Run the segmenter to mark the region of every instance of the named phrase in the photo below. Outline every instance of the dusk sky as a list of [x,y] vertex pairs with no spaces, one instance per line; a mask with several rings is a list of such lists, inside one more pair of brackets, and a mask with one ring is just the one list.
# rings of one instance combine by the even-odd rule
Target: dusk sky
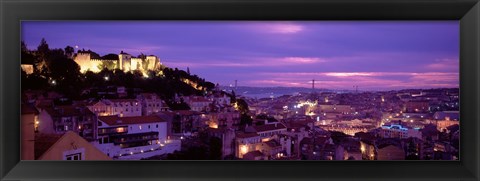
[[337,89],[352,89],[356,84],[360,90],[385,90],[414,88],[459,87],[459,21],[453,21],[269,21],[78,21],[74,22],[62,21],[22,22],[22,38],[30,49],[36,49],[43,37],[52,48],[64,48],[68,45],[82,49],[89,49],[102,55],[123,51],[136,56],[141,53],[157,55],[165,66],[186,70],[188,66],[191,73],[199,75],[209,81],[223,85],[233,84],[236,79],[239,86],[270,87],[274,86],[295,87],[311,87],[310,81],[315,78],[316,88]]

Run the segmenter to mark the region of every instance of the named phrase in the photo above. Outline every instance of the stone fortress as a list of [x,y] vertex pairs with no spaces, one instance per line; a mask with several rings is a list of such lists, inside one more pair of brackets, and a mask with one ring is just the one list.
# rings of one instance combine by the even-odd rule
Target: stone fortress
[[111,67],[117,68],[122,70],[126,72],[138,70],[144,73],[149,70],[158,70],[161,65],[160,60],[156,55],[141,56],[135,57],[129,54],[122,51],[118,56],[107,56],[101,57],[97,54],[89,50],[87,51],[83,51],[79,50],[73,57],[74,61],[79,65],[81,69],[80,72],[84,73],[89,70],[96,73],[100,72],[104,68],[101,68],[105,65],[111,65]]

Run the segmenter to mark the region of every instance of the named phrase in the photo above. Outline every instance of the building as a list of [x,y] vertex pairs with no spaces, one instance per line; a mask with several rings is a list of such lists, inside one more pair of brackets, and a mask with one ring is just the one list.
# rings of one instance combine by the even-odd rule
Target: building
[[196,132],[201,128],[206,127],[206,126],[201,120],[200,113],[195,111],[187,110],[180,110],[176,111],[173,111],[172,126],[172,132],[171,130],[172,135],[183,135],[187,136],[192,134],[192,133]]
[[400,124],[392,124],[388,125],[384,125],[380,128],[379,132],[379,136],[382,138],[398,138],[403,139],[411,137],[422,138],[422,132],[417,129],[412,129],[414,128],[404,126]]
[[258,151],[257,149],[257,145],[261,143],[261,139],[260,136],[256,133],[237,133],[236,136],[235,144],[236,146],[235,156],[239,158],[243,158],[245,154],[246,154],[253,151]]
[[80,72],[84,73],[87,71],[100,72],[102,68],[102,65],[106,64],[113,65],[110,67],[118,68],[126,72],[130,71],[139,70],[145,73],[148,70],[155,70],[159,69],[161,65],[160,60],[157,56],[152,55],[135,57],[131,55],[122,51],[117,57],[101,57],[97,54],[93,52],[88,50],[89,51],[79,51],[74,55],[74,60],[81,68]]
[[213,112],[208,114],[209,119],[208,119],[207,123],[209,127],[214,128],[237,128],[240,123],[240,113],[237,111],[233,111],[229,112],[223,112],[213,113]]
[[221,148],[222,154],[222,158],[236,154],[235,153],[235,132],[233,129],[227,128],[209,128],[208,127],[207,132],[209,135],[210,136],[216,137],[220,139],[222,143],[222,150]]
[[22,103],[21,112],[21,160],[34,160],[34,149],[35,133],[38,127],[38,111],[34,108],[30,106],[23,104]]
[[404,111],[410,113],[415,112],[413,113],[424,112],[428,112],[429,110],[429,103],[428,101],[416,100],[413,100],[406,102]]
[[54,134],[40,134],[36,136],[35,141],[35,159],[38,160],[112,160],[112,159],[93,146],[93,145],[74,132],[68,130],[64,135]]
[[98,140],[95,145],[99,149],[110,157],[117,159],[140,159],[172,152],[180,149],[180,142],[177,140],[170,140],[167,136],[167,122],[158,116],[144,116],[122,117],[116,116],[99,116],[98,119],[99,123],[98,130]]
[[70,105],[66,105],[64,106],[60,106],[48,107],[41,110],[38,117],[38,123],[36,123],[36,129],[39,133],[48,134],[63,134],[68,131],[72,131],[78,134],[82,137],[89,141],[96,140],[96,130],[97,126],[96,121],[96,115],[92,112],[86,107],[82,106]]
[[190,107],[192,111],[202,112],[206,112],[210,111],[210,104],[213,102],[201,96],[191,96],[189,97],[185,97],[184,100],[189,106]]
[[98,116],[110,116],[117,115],[121,117],[142,116],[142,105],[141,105],[139,100],[135,99],[103,99],[87,107]]
[[386,144],[388,145],[384,145],[378,146],[377,155],[377,159],[380,160],[405,160],[405,153],[404,149],[398,146],[390,144]]
[[440,131],[442,132],[448,130],[447,128],[454,125],[459,125],[459,121],[457,120],[452,120],[448,117],[447,116],[445,120],[440,120],[436,121],[436,125],[439,132]]
[[245,131],[247,132],[251,132],[256,133],[262,138],[262,142],[264,142],[268,141],[274,136],[278,134],[283,134],[287,132],[287,128],[283,123],[275,122],[271,123],[267,123],[265,120],[266,124],[262,125],[251,126],[246,128]]
[[141,104],[142,110],[142,115],[144,115],[144,116],[158,113],[161,111],[166,111],[169,109],[165,102],[156,95],[157,94],[151,93],[142,93],[137,96],[137,100],[139,100]]

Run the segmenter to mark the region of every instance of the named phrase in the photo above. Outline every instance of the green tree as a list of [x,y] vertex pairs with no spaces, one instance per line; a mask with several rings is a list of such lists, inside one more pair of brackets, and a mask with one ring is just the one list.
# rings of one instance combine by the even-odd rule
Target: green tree
[[116,68],[117,67],[115,62],[113,61],[108,60],[104,60],[96,67],[101,70],[102,70],[106,68],[107,69],[112,70]]

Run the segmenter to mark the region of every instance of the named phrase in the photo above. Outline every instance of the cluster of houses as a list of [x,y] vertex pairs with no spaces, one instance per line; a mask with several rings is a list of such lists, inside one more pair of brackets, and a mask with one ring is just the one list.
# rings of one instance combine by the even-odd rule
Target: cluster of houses
[[[54,157],[42,157],[48,149],[36,149],[47,145],[51,146],[56,142],[62,140],[62,136],[73,137],[84,146],[77,145],[75,150],[67,145],[62,154],[56,153],[61,156],[53,158],[66,160],[68,153],[77,151],[84,157],[76,157],[76,159],[101,159],[108,158],[113,159],[136,160],[174,152],[181,149],[181,139],[190,136],[207,127],[223,127],[234,124],[238,124],[239,114],[230,106],[230,98],[224,94],[216,94],[208,97],[198,96],[183,97],[192,109],[188,110],[171,111],[166,103],[157,95],[153,93],[141,93],[132,98],[71,101],[54,92],[38,91],[24,91],[22,109],[22,117],[22,132],[25,145],[24,153],[29,155],[21,158],[26,159],[49,159]],[[102,156],[85,157],[85,149],[97,150],[94,153],[103,153]],[[50,140],[51,144],[40,144],[46,140]],[[211,109],[220,110],[215,112],[207,111]]]
[[[273,99],[245,99],[249,105],[252,124],[241,124],[241,114],[229,95],[222,91],[216,90],[205,96],[176,96],[174,101],[183,101],[189,105],[190,110],[171,110],[164,100],[154,93],[138,93],[135,98],[117,98],[79,101],[63,100],[62,96],[54,92],[36,91],[24,91],[22,109],[22,148],[22,159],[89,160],[117,159],[124,160],[137,160],[172,153],[183,149],[182,141],[196,138],[201,133],[221,139],[221,159],[268,160],[381,160],[432,159],[453,160],[458,159],[459,120],[458,103],[458,94],[441,92],[435,96],[428,94],[412,92],[408,94],[404,92],[337,94],[333,93],[296,95]],[[451,109],[441,108],[438,104],[444,104]]]

